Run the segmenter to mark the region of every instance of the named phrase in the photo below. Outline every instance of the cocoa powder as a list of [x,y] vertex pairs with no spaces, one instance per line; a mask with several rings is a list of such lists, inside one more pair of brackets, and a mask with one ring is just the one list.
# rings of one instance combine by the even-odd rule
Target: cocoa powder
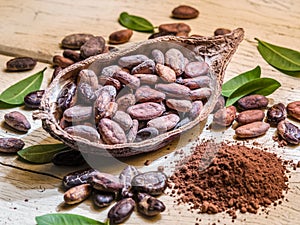
[[171,182],[172,191],[170,195],[176,198],[177,204],[189,204],[190,209],[195,212],[212,214],[225,211],[234,219],[238,210],[242,213],[257,213],[258,208],[262,206],[265,207],[277,200],[283,197],[283,191],[288,189],[286,172],[286,168],[283,164],[282,160],[274,154],[266,152],[255,147],[249,148],[245,146],[225,143],[216,144],[211,141],[206,141],[196,146],[195,150],[192,155],[184,159],[178,164],[178,168],[170,178]]

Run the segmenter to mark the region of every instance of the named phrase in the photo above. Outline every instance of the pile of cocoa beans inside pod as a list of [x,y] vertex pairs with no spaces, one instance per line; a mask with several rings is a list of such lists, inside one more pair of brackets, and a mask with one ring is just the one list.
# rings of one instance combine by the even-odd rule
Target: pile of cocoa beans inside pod
[[96,207],[101,208],[107,207],[115,201],[115,204],[110,209],[107,216],[109,220],[110,224],[117,224],[122,223],[127,220],[135,209],[142,215],[146,216],[145,218],[153,217],[164,211],[166,207],[163,202],[156,198],[158,196],[162,194],[166,188],[168,180],[166,175],[160,171],[151,171],[142,173],[133,166],[126,166],[117,177],[107,173],[103,173],[93,169],[87,169],[71,173],[63,177],[63,187],[67,190],[64,194],[64,203],[71,205],[79,203],[91,196],[93,202]]
[[69,80],[62,88],[57,98],[57,110],[61,116],[58,121],[61,127],[69,134],[82,137],[94,142],[109,144],[120,144],[134,142],[138,142],[155,137],[172,129],[176,129],[193,120],[200,114],[203,107],[209,100],[213,90],[213,83],[209,66],[206,62],[199,61],[193,52],[180,46],[176,48],[168,43],[167,48],[163,45],[162,50],[156,48],[149,50],[149,55],[139,53],[120,57],[116,60],[116,64],[102,65],[97,66],[98,70],[84,69],[79,72],[75,80]]
[[[221,95],[219,99],[219,109],[214,113],[213,124],[222,127],[228,127],[232,125],[234,126],[233,122],[237,121],[237,128],[235,125],[235,134],[238,139],[255,138],[263,135],[268,131],[271,126],[276,127],[279,140],[280,145],[284,145],[288,144],[297,145],[300,143],[300,128],[286,119],[288,117],[296,122],[300,122],[300,101],[289,102],[286,107],[283,103],[275,104],[268,108],[269,100],[264,96],[255,94],[253,95],[246,96],[238,100],[237,107],[234,106],[224,107],[224,99]],[[267,109],[267,112],[265,116],[265,109]]]

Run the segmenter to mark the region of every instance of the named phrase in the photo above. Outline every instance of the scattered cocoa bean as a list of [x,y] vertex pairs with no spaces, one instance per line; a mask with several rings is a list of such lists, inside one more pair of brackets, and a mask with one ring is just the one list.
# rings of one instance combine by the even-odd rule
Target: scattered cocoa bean
[[119,179],[112,175],[107,173],[102,173],[97,171],[97,172],[93,174],[94,175],[88,178],[88,183],[92,185],[93,188],[100,191],[109,192],[119,192],[123,187],[123,183],[122,185],[119,181]]
[[37,62],[36,60],[30,57],[17,57],[12,59],[8,61],[7,60],[6,66],[6,70],[9,71],[24,71],[31,70],[36,66]]
[[65,189],[69,189],[69,188],[77,186],[82,184],[86,184],[87,183],[89,178],[93,176],[93,175],[97,172],[93,169],[88,168],[90,169],[85,169],[73,172],[70,173],[64,176],[62,180],[63,185]]
[[192,105],[191,101],[187,100],[170,99],[167,99],[166,101],[166,105],[171,109],[175,110],[179,112],[187,112],[191,110],[192,109]]
[[74,62],[74,61],[68,58],[62,57],[64,56],[56,55],[54,56],[53,57],[53,66],[58,66],[62,68],[65,68],[75,63]]
[[231,125],[236,117],[236,108],[234,106],[230,106],[225,108],[220,109],[214,114],[213,118],[213,122],[218,125],[222,126],[226,126],[226,127]]
[[214,32],[214,36],[223,35],[230,33],[231,33],[231,30],[223,28],[217,28]]
[[265,96],[256,94],[252,95],[246,96],[238,100],[237,105],[238,103],[238,108],[243,111],[244,110],[255,109],[259,109],[266,108],[268,104],[269,101],[268,100]]
[[136,90],[135,95],[136,102],[160,102],[166,98],[166,96],[164,93],[151,88],[148,86],[141,86]]
[[172,10],[172,17],[178,19],[192,19],[198,17],[199,13],[200,12],[196,9],[190,6],[184,5],[180,5]]
[[13,138],[0,138],[0,152],[3,153],[15,153],[22,149],[23,148],[25,144],[21,139]]
[[147,59],[149,60],[146,60],[140,64],[136,66],[131,70],[131,74],[153,74],[155,71],[155,62],[151,59]]
[[178,115],[174,114],[170,114],[162,116],[149,120],[147,124],[148,127],[153,127],[157,129],[160,133],[163,133],[175,127],[177,123],[178,123],[180,119]]
[[250,123],[239,127],[235,130],[235,134],[236,134],[238,138],[251,138],[260,136],[265,134],[269,128],[271,126],[267,123],[261,122],[262,121],[258,121],[256,122]]
[[174,70],[171,68],[170,67],[159,64],[157,64],[155,68],[157,73],[161,79],[167,82],[175,82],[176,78],[176,74]]
[[109,206],[114,200],[115,198],[115,193],[111,192],[104,192],[96,190],[93,190],[92,196],[94,204],[98,207],[101,208]]
[[80,56],[80,53],[76,51],[70,49],[66,49],[63,51],[63,55],[64,57],[69,59],[73,61],[74,62],[78,62],[82,60]]
[[146,216],[155,216],[164,211],[166,207],[165,206],[162,201],[161,201],[150,195],[145,193],[138,193],[137,196],[137,211]]
[[278,103],[269,108],[267,112],[267,122],[271,124],[272,125],[276,125],[276,127],[278,123],[283,120],[286,119],[287,113],[286,109],[283,103]]
[[129,218],[133,211],[135,206],[135,203],[133,199],[131,198],[124,198],[118,202],[109,210],[108,215],[108,216],[110,223],[114,224],[118,224],[122,223]]
[[44,92],[44,90],[37,90],[39,91],[35,91],[31,92],[24,97],[24,103],[27,108],[36,109],[38,109],[40,106],[41,100],[43,96]]
[[70,205],[72,204],[76,204],[81,202],[88,198],[90,195],[92,190],[90,184],[82,184],[71,188],[67,191],[66,191],[64,195],[64,199],[65,203]]
[[141,103],[128,107],[127,112],[133,118],[140,120],[149,120],[157,117],[161,115],[166,110],[160,104],[152,102],[144,102],[146,103]]
[[183,33],[188,34],[191,30],[190,26],[184,23],[170,23],[168,24],[161,24],[159,27],[159,32],[163,32],[174,33],[177,35],[179,33]]
[[100,137],[100,136],[96,129],[90,126],[84,125],[77,125],[73,126],[70,126],[65,128],[64,131],[65,131],[69,134],[74,136],[78,136],[79,137],[84,138],[93,142],[95,142],[99,141]]
[[143,128],[139,130],[138,130],[135,140],[135,142],[139,142],[149,139],[153,138],[159,135],[159,131],[155,128],[153,127],[145,127],[147,128]]
[[64,117],[66,121],[71,122],[78,122],[87,120],[91,118],[92,116],[92,107],[90,106],[75,105],[75,106],[69,108],[64,111],[63,116]]
[[286,120],[283,120],[278,123],[277,128],[278,134],[286,141],[291,144],[292,144],[296,145],[300,143],[300,128],[295,125],[292,123]]
[[172,36],[175,36],[177,32],[170,32],[166,31],[162,31],[160,32],[154,33],[149,36],[148,39],[152,39],[164,36],[170,36],[168,35]]
[[66,38],[65,36],[61,42],[61,46],[64,48],[72,49],[77,50],[79,50],[82,45],[87,41],[93,37],[95,36],[91,34],[78,33],[73,34],[67,35]]
[[300,101],[296,101],[289,103],[287,106],[288,115],[294,118],[295,119],[300,120]]
[[73,149],[68,149],[63,151],[62,151],[55,154],[52,159],[52,163],[55,165],[60,166],[79,166],[84,164],[85,162],[85,161],[80,151]]
[[119,59],[118,64],[122,67],[129,68],[129,69],[133,68],[133,67],[138,65],[149,59],[147,56],[139,54],[140,55],[136,55],[124,56]]
[[17,111],[12,111],[10,112],[5,114],[4,117],[6,124],[18,131],[25,132],[27,132],[31,127],[30,123],[29,122],[25,116],[21,113]]
[[106,118],[102,118],[99,123],[98,126],[99,131],[104,142],[108,144],[119,144],[126,143],[127,141],[126,136],[124,131],[120,126],[120,125],[112,120]]
[[239,125],[243,125],[251,123],[257,121],[262,121],[264,119],[265,115],[264,111],[260,110],[247,110],[242,112],[237,115],[236,120],[239,124]]
[[98,55],[96,54],[100,54],[104,51],[105,47],[105,40],[104,38],[100,36],[95,36],[97,37],[93,37],[86,41],[80,48],[80,54],[81,58],[85,59],[91,56]]
[[122,44],[128,42],[133,34],[133,31],[128,29],[126,29],[122,30],[116,31],[110,34],[109,37],[109,43],[112,44]]

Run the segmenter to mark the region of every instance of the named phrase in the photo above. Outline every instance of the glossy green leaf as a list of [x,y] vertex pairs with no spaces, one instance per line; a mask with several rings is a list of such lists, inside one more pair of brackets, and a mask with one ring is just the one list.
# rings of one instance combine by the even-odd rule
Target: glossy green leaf
[[250,81],[255,79],[260,78],[261,72],[261,68],[258,66],[252,70],[245,72],[231,79],[222,85],[222,95],[226,97],[228,97],[236,90],[241,86]]
[[13,105],[19,105],[24,104],[24,97],[29,93],[40,89],[41,84],[43,79],[43,75],[46,68],[43,69],[43,70],[22,80],[11,86],[1,93],[0,97],[0,101]]
[[272,93],[278,88],[282,85],[277,81],[271,78],[257,78],[259,79],[252,80],[241,86],[232,93],[228,98],[226,102],[226,106],[228,106],[232,105],[241,98],[247,95],[252,94],[261,94],[265,96],[266,96]]
[[35,217],[35,219],[37,223],[37,225],[109,225],[108,219],[106,223],[104,223],[87,217],[74,214],[58,213],[55,213],[51,214],[47,214],[40,216]]
[[258,42],[258,50],[264,59],[271,65],[277,69],[281,70],[283,73],[284,71],[291,72],[300,72],[300,52],[287,48],[279,46],[274,45],[256,38]]
[[120,24],[129,29],[137,31],[146,32],[153,32],[154,30],[154,26],[147,20],[143,18],[138,16],[130,15],[126,12],[122,12],[119,17],[119,20]]
[[59,152],[68,148],[70,148],[63,144],[43,144],[41,145],[36,145],[30,146],[19,151],[16,153],[23,159],[24,159],[29,162],[34,163],[47,163],[51,162],[52,159],[55,154]]

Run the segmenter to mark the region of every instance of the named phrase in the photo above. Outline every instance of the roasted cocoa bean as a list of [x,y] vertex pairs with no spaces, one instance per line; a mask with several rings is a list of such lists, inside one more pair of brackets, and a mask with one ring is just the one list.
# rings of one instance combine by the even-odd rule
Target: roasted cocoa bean
[[235,131],[235,133],[238,138],[251,138],[260,136],[265,134],[269,128],[271,126],[267,123],[261,122],[262,121],[259,121],[251,123],[238,127]]
[[153,49],[155,50],[152,50],[151,54],[152,54],[154,62],[157,64],[159,64],[164,65],[165,61],[164,55],[163,52],[157,49]]
[[185,76],[191,78],[197,77],[200,76],[207,75],[209,71],[209,67],[207,63],[205,62],[189,62],[184,68]]
[[119,90],[123,87],[122,86],[119,80],[115,79],[111,77],[105,76],[99,76],[98,80],[99,84],[104,85],[110,85],[115,87],[117,89],[115,90]]
[[223,35],[230,33],[231,33],[231,30],[224,28],[217,28],[214,32],[214,36]]
[[5,114],[4,117],[6,124],[18,131],[25,132],[27,132],[31,127],[30,123],[29,122],[25,116],[21,113],[17,111],[12,111],[10,112]]
[[238,108],[243,111],[244,110],[255,109],[259,109],[266,108],[268,104],[268,100],[265,96],[256,94],[254,95],[252,95],[246,96],[238,100],[237,105],[238,103]]
[[74,62],[78,62],[82,60],[80,56],[80,53],[76,51],[70,49],[66,49],[63,51],[63,55],[64,57],[69,59],[73,61]]
[[166,98],[166,96],[165,94],[161,92],[151,88],[148,86],[142,86],[138,88],[135,93],[135,98],[137,102],[160,102]]
[[199,116],[203,108],[203,104],[202,101],[195,101],[193,102],[192,103],[192,107],[188,114],[188,117],[192,120],[193,120]]
[[167,186],[167,176],[163,172],[155,171],[149,171],[151,172],[147,172],[136,175],[132,180],[132,187],[134,191],[147,193],[151,195],[159,195],[163,193]]
[[237,115],[236,120],[237,121],[239,125],[243,125],[258,121],[262,121],[264,119],[265,115],[264,111],[260,110],[247,110],[242,112]]
[[178,122],[179,122],[180,118],[178,115],[174,114],[167,114],[169,115],[162,116],[149,120],[147,124],[148,127],[153,127],[157,129],[160,133],[163,133],[175,127]]
[[140,173],[137,169],[136,167],[128,165],[122,170],[119,176],[120,183],[123,184],[124,188],[123,186],[121,193],[123,197],[126,197],[128,195],[131,188],[131,184],[132,178]]
[[22,149],[23,148],[25,144],[21,139],[13,138],[0,138],[0,152],[3,153],[15,153]]
[[228,106],[230,107],[223,108],[219,110],[214,114],[213,118],[213,122],[218,125],[221,126],[226,126],[226,127],[231,125],[236,117],[236,108],[233,106]]
[[175,36],[177,32],[173,32],[161,31],[163,32],[159,32],[151,34],[148,38],[149,39],[153,39],[158,37],[167,36]]
[[300,143],[300,128],[286,120],[285,120],[278,122],[277,128],[278,134],[286,141],[291,144],[292,144],[296,145]]
[[140,129],[137,133],[135,140],[133,141],[138,142],[139,142],[153,138],[159,135],[159,131],[156,128],[152,127],[147,127]]
[[101,119],[98,125],[99,133],[100,131],[101,136],[105,143],[110,144],[119,144],[126,143],[127,141],[126,136],[124,131],[120,126],[120,125],[112,120],[106,118],[102,118],[104,119]]
[[122,223],[129,218],[133,211],[135,206],[135,203],[133,199],[131,198],[124,198],[118,202],[109,210],[108,215],[109,220],[111,224],[118,224]]
[[184,23],[171,23],[167,24],[161,24],[159,27],[159,32],[162,32],[175,33],[176,36],[179,33],[183,33],[188,34],[191,30],[190,26]]
[[139,54],[139,55],[124,56],[122,57],[118,60],[118,64],[122,67],[128,68],[129,69],[133,68],[133,67],[138,65],[149,59],[147,56]]
[[91,38],[95,36],[91,34],[77,33],[76,33],[74,34],[67,35],[66,38],[65,36],[61,42],[61,46],[64,48],[72,49],[77,50],[79,50],[82,45]]
[[69,108],[64,111],[63,116],[64,117],[66,121],[71,122],[78,122],[87,120],[91,118],[92,116],[92,107],[90,106],[75,105],[75,106]]
[[221,94],[218,98],[217,102],[216,103],[212,112],[213,113],[214,113],[220,109],[225,107],[225,99]]
[[27,108],[36,109],[38,109],[40,106],[41,100],[43,96],[44,92],[44,90],[39,90],[31,92],[24,97],[24,103]]
[[197,100],[201,100],[205,101],[209,99],[212,93],[212,90],[210,88],[204,87],[202,88],[201,88],[190,91],[190,99],[194,101]]
[[104,76],[108,77],[112,77],[114,73],[118,72],[119,71],[123,69],[117,65],[112,65],[110,66],[104,67],[102,70],[101,75]]
[[81,184],[81,185],[70,188],[69,190],[64,193],[64,199],[65,203],[70,205],[72,204],[76,204],[81,202],[88,198],[90,196],[92,189],[90,184]]
[[140,80],[132,75],[122,70],[117,72],[113,75],[113,79],[114,78],[118,80],[123,84],[132,89],[137,89],[140,85]]
[[167,66],[165,66],[161,64],[157,64],[155,68],[157,73],[161,79],[167,82],[175,82],[176,78],[176,74],[174,70],[171,68]]
[[118,123],[124,131],[126,131],[130,129],[132,127],[133,123],[132,119],[131,119],[130,115],[123,111],[116,111],[115,115],[112,118],[112,120]]
[[178,83],[186,86],[191,89],[191,90],[205,87],[209,87],[211,82],[211,78],[207,76],[198,76],[198,77],[182,79],[179,78],[175,81]]
[[88,183],[92,185],[93,188],[100,191],[109,192],[118,192],[124,187],[123,184],[120,183],[119,179],[112,175],[107,173],[96,172],[89,178],[88,179]]
[[71,106],[73,106],[76,101],[76,89],[77,87],[75,83],[71,81],[67,83],[66,83],[58,95],[57,100],[57,104],[58,108],[59,108],[63,111]]
[[159,200],[152,196],[145,193],[138,193],[137,196],[137,211],[146,216],[155,216],[164,211],[166,207],[165,206],[162,201]]
[[289,103],[287,106],[288,115],[294,118],[295,119],[300,120],[300,101],[296,101]]
[[134,119],[131,127],[128,131],[126,136],[127,138],[127,142],[130,143],[134,142],[134,141],[136,138],[138,130],[139,124],[138,120]]
[[153,74],[136,74],[132,75],[140,79],[140,84],[145,84],[152,85],[156,84],[158,80],[158,76]]
[[86,184],[87,183],[89,178],[93,176],[93,175],[98,172],[94,170],[89,168],[90,169],[86,169],[73,172],[68,174],[63,177],[62,182],[63,185],[65,189],[69,189],[69,188],[77,186],[82,184]]
[[183,73],[185,65],[185,60],[183,54],[178,49],[172,48],[165,53],[165,61],[166,65],[173,69],[175,71],[176,75],[176,76],[180,76]]
[[191,110],[192,108],[192,103],[188,100],[169,99],[166,100],[166,105],[171,109],[175,110],[179,112],[187,112]]
[[65,128],[64,131],[71,135],[76,136],[87,139],[93,142],[96,142],[100,140],[100,136],[96,129],[90,126],[82,125],[77,125],[73,126],[70,126]]
[[175,83],[171,83],[165,84],[160,83],[155,85],[155,89],[165,93],[168,97],[178,98],[183,99],[190,99],[190,92],[191,90],[187,87],[186,86]]
[[126,94],[122,96],[117,99],[116,101],[118,105],[118,110],[125,111],[126,111],[128,107],[134,105],[136,102],[135,95],[133,94]]
[[96,190],[93,190],[92,197],[94,203],[97,207],[101,208],[109,206],[114,200],[115,198],[115,193],[111,192],[104,192]]
[[6,70],[9,71],[24,71],[31,70],[36,66],[37,62],[36,60],[30,57],[17,57],[12,59],[8,61],[7,60],[6,66]]
[[91,56],[98,55],[96,54],[100,54],[104,51],[105,47],[105,40],[103,37],[99,36],[95,36],[86,41],[80,48],[80,54],[81,58],[85,59]]
[[95,117],[96,123],[102,118],[106,116],[107,114],[108,109],[112,106],[111,103],[115,101],[116,93],[117,93],[116,88],[110,85],[106,85],[108,86],[103,86],[99,91],[98,96],[94,104],[95,110]]
[[165,111],[164,107],[160,104],[152,102],[144,102],[146,103],[142,103],[138,104],[128,107],[127,112],[132,118],[140,120],[149,120],[157,117],[161,115]]
[[128,29],[126,29],[122,30],[116,31],[110,34],[109,37],[109,43],[112,44],[120,44],[128,42],[133,34],[133,31]]
[[267,122],[271,124],[272,125],[277,125],[281,121],[286,119],[287,113],[286,109],[284,104],[280,103],[278,103],[269,108],[267,112]]
[[155,62],[153,60],[149,59],[147,60],[146,60],[140,64],[136,66],[131,70],[131,74],[153,74],[155,71]]
[[98,78],[94,71],[89,69],[84,69],[80,71],[78,75],[77,82],[78,84],[82,83],[86,83],[90,85],[93,89],[94,90],[96,90],[98,87]]
[[77,88],[78,96],[82,102],[79,103],[86,104],[91,104],[96,100],[96,96],[94,91],[92,87],[89,84],[85,83],[80,83]]
[[80,151],[73,149],[68,149],[57,153],[53,156],[52,161],[53,164],[59,166],[79,166],[84,164],[85,162],[85,161]]
[[172,17],[178,19],[190,19],[198,17],[199,13],[200,12],[196,9],[190,6],[184,5],[180,5],[172,10]]
[[74,61],[68,58],[64,57],[60,55],[55,55],[54,57],[53,55],[52,63],[53,61],[53,66],[58,66],[62,68],[65,68],[75,63],[74,62]]

